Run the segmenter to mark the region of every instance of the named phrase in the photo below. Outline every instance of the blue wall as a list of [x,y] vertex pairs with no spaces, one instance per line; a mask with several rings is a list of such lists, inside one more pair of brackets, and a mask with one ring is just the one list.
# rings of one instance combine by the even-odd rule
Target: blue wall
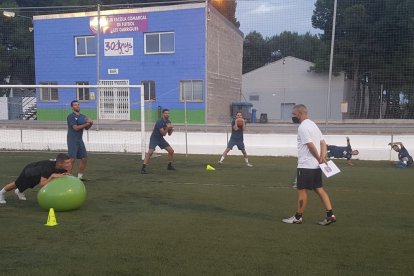
[[[175,54],[144,55],[144,32],[128,32],[112,34],[101,34],[100,48],[101,66],[101,80],[129,80],[130,84],[140,84],[142,80],[154,80],[156,84],[156,92],[157,102],[155,108],[159,105],[166,108],[182,110],[185,106],[179,100],[179,80],[205,80],[205,11],[204,8],[164,11],[158,12],[148,12],[148,32],[175,32]],[[74,84],[78,81],[87,81],[91,84],[96,84],[96,56],[84,57],[76,57],[75,52],[75,36],[93,35],[89,29],[89,17],[71,18],[41,19],[35,21],[35,54],[36,82],[52,81],[61,84]],[[103,45],[104,39],[113,38],[128,38],[133,37],[134,43],[134,56],[120,56],[112,57],[104,56]],[[59,102],[41,102],[38,98],[38,108],[43,109],[67,106],[76,96],[75,89],[61,89],[59,93]],[[205,100],[200,103],[187,103],[187,109],[204,111]],[[131,93],[131,109],[139,109],[140,103],[137,93]],[[82,108],[96,108],[96,101],[82,102]],[[119,72],[117,75],[108,75],[108,68],[118,68]]]

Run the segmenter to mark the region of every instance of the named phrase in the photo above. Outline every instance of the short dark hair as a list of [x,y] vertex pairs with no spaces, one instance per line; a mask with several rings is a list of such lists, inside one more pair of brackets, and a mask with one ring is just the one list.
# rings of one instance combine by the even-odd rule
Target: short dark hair
[[70,103],[71,107],[73,107],[73,103],[78,102],[78,100],[75,100],[71,101],[71,105]]
[[59,153],[56,157],[56,162],[59,163],[60,163],[69,159],[71,159],[69,155],[64,153]]
[[169,109],[163,109],[162,112],[163,113],[167,111],[169,111]]

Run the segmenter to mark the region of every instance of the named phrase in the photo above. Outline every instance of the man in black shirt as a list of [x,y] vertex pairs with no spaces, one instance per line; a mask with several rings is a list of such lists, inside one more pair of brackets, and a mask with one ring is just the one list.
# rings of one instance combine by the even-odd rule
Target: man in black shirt
[[360,151],[356,150],[352,150],[349,137],[346,137],[347,142],[347,146],[346,147],[331,145],[327,145],[327,154],[329,158],[345,158],[348,160],[348,164],[352,166],[353,165],[351,161],[352,156],[354,155],[358,155]]
[[390,145],[392,149],[398,153],[398,156],[399,162],[396,163],[397,166],[401,168],[404,168],[411,165],[413,163],[413,159],[412,157],[402,143],[403,142],[392,142],[387,145]]
[[57,155],[56,159],[45,160],[31,163],[25,166],[19,176],[15,181],[8,184],[0,191],[0,204],[6,204],[5,193],[14,190],[16,194],[20,200],[26,200],[24,193],[25,189],[32,188],[39,184],[43,186],[47,184],[54,179],[70,174],[67,172],[71,170],[72,164],[70,157],[66,154],[60,154]]

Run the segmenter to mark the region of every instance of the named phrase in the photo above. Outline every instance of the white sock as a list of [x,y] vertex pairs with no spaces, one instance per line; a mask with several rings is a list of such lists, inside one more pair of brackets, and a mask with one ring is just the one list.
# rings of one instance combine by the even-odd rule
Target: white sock
[[83,176],[83,174],[82,173],[78,173],[78,178],[82,178]]
[[219,162],[223,162],[225,158],[223,155],[222,157],[221,157]]
[[245,158],[245,162],[248,163],[249,163],[248,158]]
[[0,194],[5,194],[6,192],[4,188],[0,191]]

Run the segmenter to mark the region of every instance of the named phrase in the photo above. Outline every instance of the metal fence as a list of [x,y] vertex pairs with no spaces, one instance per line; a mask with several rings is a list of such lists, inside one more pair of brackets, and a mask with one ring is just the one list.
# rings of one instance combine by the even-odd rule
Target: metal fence
[[[387,0],[377,1],[361,0],[339,1],[266,0],[250,1],[246,0],[228,1],[211,0],[205,2],[218,10],[243,32],[244,39],[242,69],[242,88],[238,101],[251,103],[257,117],[255,121],[259,122],[262,115],[269,122],[282,122],[288,120],[291,106],[298,103],[304,103],[309,107],[314,119],[322,121],[339,123],[348,120],[366,119],[391,120],[397,119],[406,120],[414,118],[414,1],[395,1]],[[190,1],[158,1],[154,4],[135,4],[41,7],[10,7],[0,4],[0,84],[36,84],[35,77],[34,39],[33,16],[51,14],[96,11],[98,15],[100,10],[143,8],[148,6],[183,5]],[[7,98],[8,115],[1,114],[3,120],[36,120],[36,96],[33,91],[19,91],[3,88],[0,92],[0,98]],[[108,69],[97,61],[97,68],[89,68],[98,72]],[[231,115],[229,105],[229,117],[220,119],[227,124]],[[235,2],[235,6],[225,2]]]

